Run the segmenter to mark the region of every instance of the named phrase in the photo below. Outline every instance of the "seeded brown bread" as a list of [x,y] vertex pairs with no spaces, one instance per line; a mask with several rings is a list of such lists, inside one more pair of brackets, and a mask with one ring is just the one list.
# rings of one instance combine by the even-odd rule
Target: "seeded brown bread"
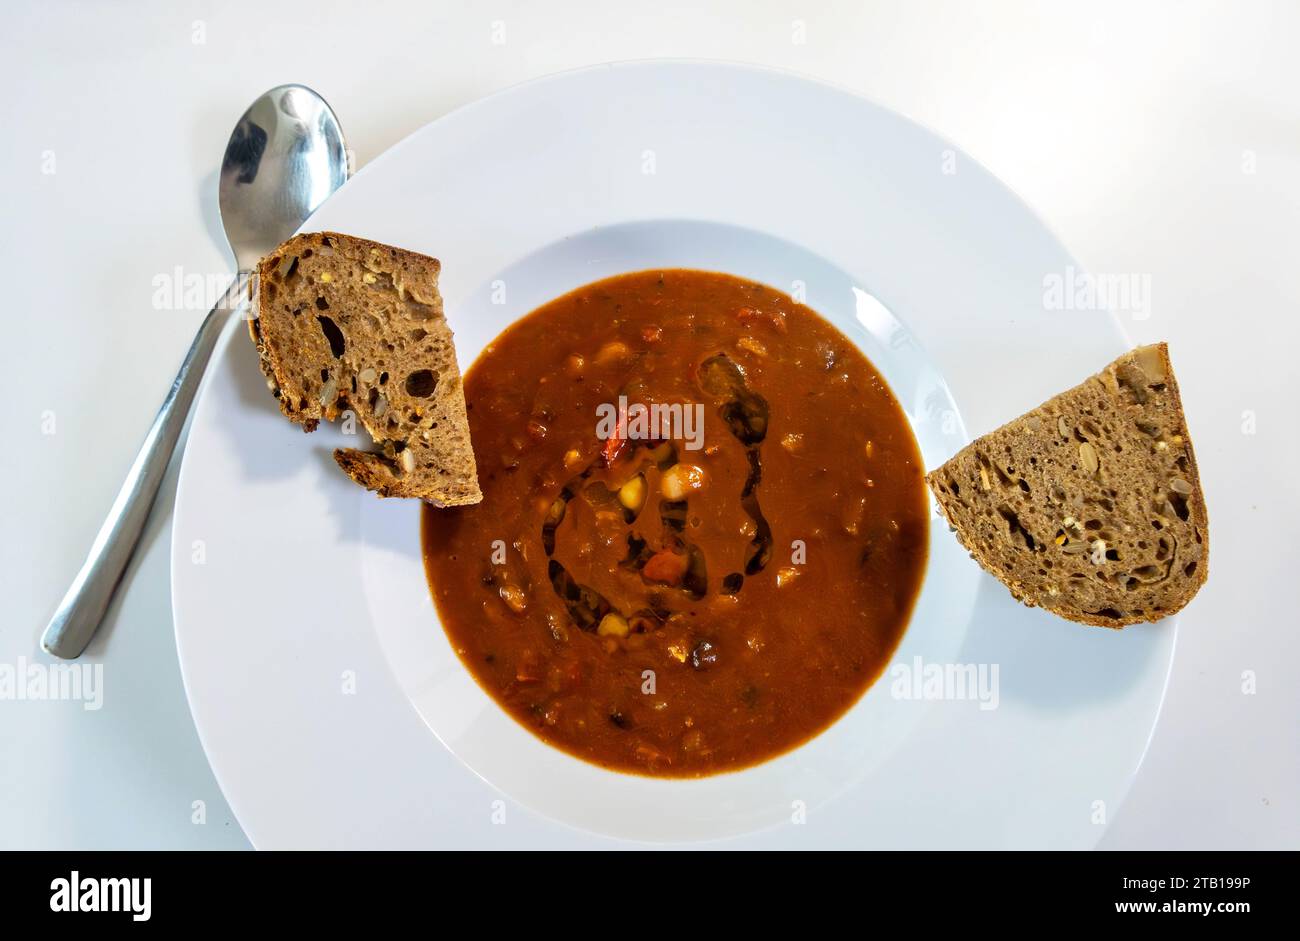
[[1006,584],[1015,598],[1075,621],[1114,628],[1164,618],[1187,604],[1207,578],[1208,519],[1193,450],[1166,345],[1162,343],[1131,350],[1093,377],[974,442],[926,478],[958,540],[983,567]]
[[322,418],[333,422],[350,409],[373,438],[376,452],[340,448],[333,453],[337,464],[357,482],[382,496],[419,498],[443,506],[471,504],[481,500],[452,335],[444,317],[438,286],[440,263],[434,258],[336,232],[295,235],[260,262],[256,282],[256,317],[248,324],[263,370],[285,416],[312,432]]

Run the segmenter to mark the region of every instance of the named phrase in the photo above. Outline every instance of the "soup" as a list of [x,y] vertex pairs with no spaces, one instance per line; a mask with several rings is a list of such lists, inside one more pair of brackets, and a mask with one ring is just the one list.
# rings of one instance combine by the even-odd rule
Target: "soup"
[[813,311],[770,287],[719,273],[670,269],[618,276],[572,291],[513,324],[486,348],[464,379],[483,502],[470,507],[423,510],[423,549],[431,589],[448,639],[476,680],[514,718],[549,744],[608,769],[661,776],[693,777],[742,768],[795,748],[841,716],[881,673],[905,629],[926,565],[928,522],[922,463],[905,415],[880,374],[851,342]]

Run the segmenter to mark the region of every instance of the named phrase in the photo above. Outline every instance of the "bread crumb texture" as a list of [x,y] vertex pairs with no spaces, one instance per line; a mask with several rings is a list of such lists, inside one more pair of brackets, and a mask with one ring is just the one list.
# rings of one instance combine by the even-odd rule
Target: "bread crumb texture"
[[255,318],[248,323],[262,369],[284,415],[310,433],[322,419],[333,422],[350,410],[372,438],[375,450],[337,449],[334,459],[352,479],[381,496],[419,498],[441,506],[472,504],[481,500],[455,349],[438,290],[439,262],[434,258],[336,232],[295,235],[260,262],[253,288]]
[[1207,510],[1176,381],[1165,343],[1130,350],[1096,375],[971,444],[926,477],[933,494],[960,542],[977,562],[1004,583],[1018,600],[1078,622],[1115,628],[1165,618],[1187,604],[1207,578],[1208,543]]

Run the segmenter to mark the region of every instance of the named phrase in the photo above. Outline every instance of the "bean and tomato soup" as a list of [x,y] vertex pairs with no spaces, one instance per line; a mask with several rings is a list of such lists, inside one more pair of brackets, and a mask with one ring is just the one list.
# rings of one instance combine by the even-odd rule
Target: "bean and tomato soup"
[[881,376],[849,340],[814,312],[768,286],[717,273],[669,269],[623,275],[588,285],[550,302],[508,328],[488,346],[465,376],[465,393],[483,500],[474,506],[423,510],[423,546],[427,573],[443,627],[467,668],[500,706],[546,742],[605,768],[660,776],[695,777],[752,765],[800,745],[843,714],[879,675],[902,636],[921,582],[927,548],[927,508],[920,457],[905,415]]

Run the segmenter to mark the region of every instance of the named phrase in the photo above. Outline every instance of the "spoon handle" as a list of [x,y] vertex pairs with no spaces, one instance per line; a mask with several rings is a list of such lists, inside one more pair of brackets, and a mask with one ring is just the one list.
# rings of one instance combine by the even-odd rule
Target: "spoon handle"
[[42,648],[55,657],[74,660],[83,652],[99,626],[136,547],[187,418],[196,393],[217,341],[232,313],[244,297],[250,273],[241,270],[220,300],[205,318],[99,532],[84,563],[45,630],[42,640]]

